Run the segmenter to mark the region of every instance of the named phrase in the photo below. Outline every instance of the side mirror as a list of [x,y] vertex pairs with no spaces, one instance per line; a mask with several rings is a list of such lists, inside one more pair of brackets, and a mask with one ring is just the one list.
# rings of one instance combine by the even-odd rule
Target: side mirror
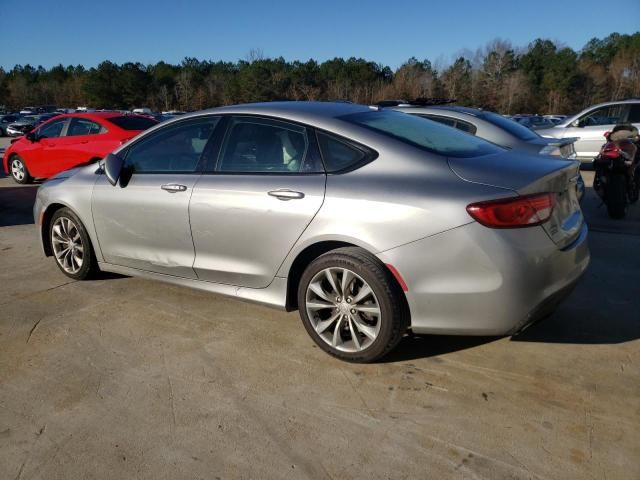
[[123,167],[124,161],[120,156],[113,154],[109,154],[105,157],[104,166],[104,170],[107,178],[109,182],[112,186],[116,185],[120,177],[121,172]]
[[26,133],[25,138],[31,142],[35,142],[39,141],[39,138],[34,131],[29,131],[31,132]]

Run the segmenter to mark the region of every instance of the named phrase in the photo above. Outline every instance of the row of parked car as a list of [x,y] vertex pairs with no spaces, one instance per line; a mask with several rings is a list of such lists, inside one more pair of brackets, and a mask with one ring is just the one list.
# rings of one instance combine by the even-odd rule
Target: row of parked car
[[126,111],[96,110],[84,108],[74,109],[57,109],[51,112],[45,112],[43,107],[36,108],[32,107],[26,107],[19,112],[7,113],[0,112],[0,136],[18,137],[24,135],[52,118],[62,114],[75,113],[104,113],[102,112],[128,114],[132,113],[147,117],[155,120],[161,122],[169,120],[185,113],[182,111],[153,112],[149,109],[134,109],[133,112]]

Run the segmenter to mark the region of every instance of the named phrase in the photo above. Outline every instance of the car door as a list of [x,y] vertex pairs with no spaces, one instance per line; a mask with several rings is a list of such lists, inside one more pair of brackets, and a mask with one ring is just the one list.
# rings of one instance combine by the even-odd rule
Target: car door
[[48,122],[42,125],[33,132],[35,141],[29,142],[21,152],[31,175],[35,177],[49,177],[61,171],[57,169],[57,158],[56,154],[59,147],[65,131],[67,123],[67,118],[63,118]]
[[314,137],[308,128],[295,124],[278,120],[249,116],[234,116],[227,119],[227,126],[215,167],[211,166],[194,187],[190,208],[191,227],[196,253],[194,268],[199,278],[211,282],[256,288],[268,287],[288,253],[319,210],[324,200],[326,178]]
[[205,149],[220,117],[209,116],[189,119],[160,128],[141,138],[121,152],[125,163],[119,183],[114,187],[109,184],[104,174],[95,183],[92,199],[93,218],[100,248],[105,262],[147,271],[187,278],[196,278],[193,268],[195,255],[189,220],[189,202],[193,192],[193,188],[201,174],[201,163]]
[[574,144],[576,152],[578,158],[593,158],[597,156],[601,147],[605,142],[604,134],[613,129],[615,125],[626,121],[628,110],[628,104],[621,103],[600,107],[590,111],[567,126],[562,138],[578,137],[578,139]]
[[[88,161],[96,156],[95,152],[97,145],[101,143],[107,136],[107,129],[97,122],[90,119],[79,117],[71,117],[69,125],[65,137],[61,141],[58,155],[61,168],[68,169]],[[106,152],[114,149],[118,146],[118,142],[111,142],[111,148],[106,150]],[[99,158],[104,155],[98,155]]]

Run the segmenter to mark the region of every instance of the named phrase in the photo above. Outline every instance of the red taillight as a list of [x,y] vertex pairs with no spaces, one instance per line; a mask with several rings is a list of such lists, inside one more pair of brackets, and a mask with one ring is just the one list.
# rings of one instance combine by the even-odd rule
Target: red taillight
[[556,195],[552,193],[544,193],[492,201],[482,202],[472,204],[467,207],[467,211],[476,221],[485,226],[491,228],[519,228],[533,226],[541,224],[545,222],[551,217],[556,201]]
[[605,158],[612,159],[618,158],[620,156],[621,152],[620,148],[615,144],[613,143],[608,143],[602,148],[601,152],[601,156]]

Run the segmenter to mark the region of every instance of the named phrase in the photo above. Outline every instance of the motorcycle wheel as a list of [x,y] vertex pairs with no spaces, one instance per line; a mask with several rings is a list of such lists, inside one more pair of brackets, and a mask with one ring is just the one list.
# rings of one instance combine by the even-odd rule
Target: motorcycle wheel
[[605,193],[605,202],[610,217],[614,219],[619,219],[624,218],[625,214],[626,200],[626,180],[624,176],[619,174],[611,174],[608,180]]
[[634,203],[639,200],[640,196],[640,167],[638,167],[635,174],[634,178],[631,179],[630,183],[629,198],[629,202],[633,204]]

